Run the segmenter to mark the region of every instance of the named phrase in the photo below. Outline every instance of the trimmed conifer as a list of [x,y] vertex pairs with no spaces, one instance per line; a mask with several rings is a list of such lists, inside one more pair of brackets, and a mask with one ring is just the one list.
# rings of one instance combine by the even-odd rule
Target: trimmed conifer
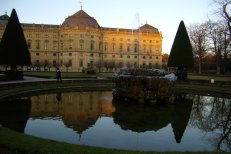
[[181,21],[178,28],[173,44],[171,50],[168,62],[168,67],[177,67],[182,69],[183,68],[192,68],[194,65],[194,61],[193,57],[192,48],[188,34],[183,21]]
[[3,35],[0,45],[0,64],[9,65],[11,66],[11,69],[16,69],[16,66],[19,65],[30,65],[31,63],[31,59],[27,44],[24,35],[23,30],[20,23],[16,12],[15,9],[13,9],[10,17]]

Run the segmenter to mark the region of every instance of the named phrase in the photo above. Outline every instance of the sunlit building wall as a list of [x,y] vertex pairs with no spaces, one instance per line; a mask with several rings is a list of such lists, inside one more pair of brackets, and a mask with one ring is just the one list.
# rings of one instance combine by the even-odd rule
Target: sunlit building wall
[[[58,67],[63,71],[79,72],[87,68],[94,68],[99,71],[114,71],[120,68],[126,67],[131,68],[143,67],[148,68],[158,68],[162,66],[162,33],[156,28],[148,24],[147,23],[137,29],[114,28],[106,27],[100,27],[96,20],[81,9],[71,16],[68,16],[61,25],[37,24],[21,23],[27,43],[31,54],[32,64],[31,66],[23,69],[34,70],[54,70]],[[0,40],[2,37],[9,17],[7,14],[0,16]]]

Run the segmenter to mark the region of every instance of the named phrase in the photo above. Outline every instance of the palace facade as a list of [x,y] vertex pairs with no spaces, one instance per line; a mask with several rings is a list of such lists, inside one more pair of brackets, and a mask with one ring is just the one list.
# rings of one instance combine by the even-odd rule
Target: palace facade
[[[162,65],[162,33],[156,28],[148,24],[145,24],[137,29],[114,28],[108,27],[102,27],[98,24],[97,20],[90,16],[84,11],[82,9],[72,15],[67,17],[61,25],[35,24],[21,23],[31,56],[32,65],[28,67],[28,66],[23,69],[32,70],[53,70],[60,68],[62,71],[79,72],[87,68],[93,68],[100,71],[114,71],[122,67],[133,68],[141,67],[150,68],[160,68]],[[9,17],[6,13],[5,15],[0,16],[0,41],[4,32]]]

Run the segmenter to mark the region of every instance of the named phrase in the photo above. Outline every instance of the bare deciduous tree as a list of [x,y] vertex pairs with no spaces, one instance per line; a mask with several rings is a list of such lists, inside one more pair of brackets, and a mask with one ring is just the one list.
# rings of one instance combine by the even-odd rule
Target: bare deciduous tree
[[100,73],[101,71],[101,70],[103,67],[103,62],[101,60],[97,60],[99,61],[94,62],[94,66],[99,69],[98,70]]
[[217,22],[209,21],[207,22],[208,30],[208,37],[210,40],[210,45],[211,49],[216,55],[216,60],[217,72],[218,76],[221,72],[221,54],[224,49],[224,39],[225,41],[224,31],[225,27],[223,23],[218,21]]
[[219,16],[223,18],[226,21],[229,32],[230,35],[231,33],[231,13],[229,9],[229,6],[231,6],[231,0],[213,0],[214,5],[216,5],[215,13]]
[[202,72],[202,65],[203,59],[206,53],[208,47],[207,30],[207,25],[204,23],[200,24],[196,24],[190,25],[188,29],[189,31],[189,37],[190,37],[194,55],[198,62],[198,73],[201,74]]

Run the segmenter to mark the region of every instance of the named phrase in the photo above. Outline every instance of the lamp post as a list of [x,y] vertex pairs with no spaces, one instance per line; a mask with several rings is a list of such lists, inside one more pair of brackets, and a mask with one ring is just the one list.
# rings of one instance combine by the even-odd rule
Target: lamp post
[[59,52],[60,48],[59,45],[60,47],[60,42],[59,44],[60,40],[60,28],[59,26],[58,35],[58,50],[57,55],[58,53],[57,58],[58,56],[57,64],[58,70],[60,66],[59,59],[60,58],[59,55],[60,50]]
[[140,25],[138,28],[138,68],[140,68]]
[[[102,59],[101,60],[103,61],[99,62],[100,67],[102,67],[102,72],[104,68],[104,36],[102,32],[103,31],[100,32],[102,41],[101,52],[101,54],[102,58],[101,56]],[[101,71],[100,69],[99,71]],[[101,29],[102,31],[102,28]]]

